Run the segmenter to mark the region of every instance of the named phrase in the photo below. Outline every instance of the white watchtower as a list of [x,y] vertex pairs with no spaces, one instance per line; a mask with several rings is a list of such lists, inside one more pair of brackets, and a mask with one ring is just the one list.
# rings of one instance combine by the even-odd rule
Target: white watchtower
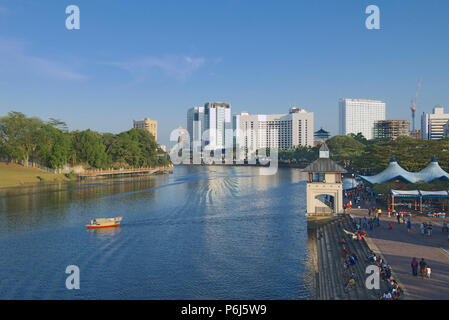
[[322,144],[319,151],[319,158],[302,170],[308,172],[307,193],[307,209],[306,216],[330,216],[344,213],[343,212],[343,194],[342,173],[346,173],[347,171],[335,162],[329,158],[329,150],[326,144]]

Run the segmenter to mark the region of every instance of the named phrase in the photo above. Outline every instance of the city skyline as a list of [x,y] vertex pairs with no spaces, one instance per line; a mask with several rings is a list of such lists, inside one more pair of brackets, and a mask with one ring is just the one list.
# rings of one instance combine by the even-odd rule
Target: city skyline
[[[315,128],[323,127],[335,136],[338,131],[338,99],[348,97],[383,100],[389,107],[385,118],[411,120],[410,101],[414,96],[418,77],[424,79],[417,105],[417,113],[428,112],[436,105],[448,106],[449,98],[448,60],[449,46],[443,34],[449,26],[445,13],[449,7],[447,1],[413,2],[408,3],[377,1],[381,14],[381,30],[366,30],[365,25],[367,1],[349,1],[342,3],[319,1],[312,3],[292,1],[279,4],[271,2],[245,3],[234,1],[223,3],[198,2],[193,4],[129,3],[124,10],[122,5],[103,2],[76,1],[81,13],[81,29],[69,31],[65,28],[65,9],[68,4],[52,1],[39,4],[24,0],[14,1],[4,0],[0,6],[0,115],[13,110],[44,119],[57,118],[66,121],[70,130],[90,128],[97,131],[118,133],[129,129],[133,119],[140,119],[149,116],[159,122],[159,143],[168,145],[170,132],[180,125],[185,127],[185,110],[206,101],[228,101],[235,111],[246,111],[253,114],[281,113],[293,106],[303,107],[315,114]],[[205,27],[203,20],[211,15],[226,22]],[[108,122],[98,122],[107,115]]]

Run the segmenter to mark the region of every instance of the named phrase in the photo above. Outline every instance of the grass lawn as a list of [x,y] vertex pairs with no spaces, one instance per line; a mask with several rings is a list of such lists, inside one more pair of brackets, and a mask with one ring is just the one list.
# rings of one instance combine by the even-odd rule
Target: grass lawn
[[35,168],[27,168],[21,165],[15,164],[11,164],[0,162],[0,188],[5,187],[10,187],[33,184],[41,182],[41,181],[38,177],[42,178],[44,182],[54,183],[55,182],[70,181],[62,174],[55,174],[51,173]]

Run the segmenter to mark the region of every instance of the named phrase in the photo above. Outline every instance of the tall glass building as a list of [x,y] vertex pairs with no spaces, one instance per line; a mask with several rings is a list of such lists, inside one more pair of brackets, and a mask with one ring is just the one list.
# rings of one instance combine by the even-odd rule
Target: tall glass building
[[231,115],[231,108],[229,103],[219,102],[208,102],[202,107],[194,107],[188,110],[187,115],[187,127],[190,137],[191,148],[194,144],[201,145],[201,150],[207,149],[210,150],[222,149],[228,145],[232,146],[233,141]]

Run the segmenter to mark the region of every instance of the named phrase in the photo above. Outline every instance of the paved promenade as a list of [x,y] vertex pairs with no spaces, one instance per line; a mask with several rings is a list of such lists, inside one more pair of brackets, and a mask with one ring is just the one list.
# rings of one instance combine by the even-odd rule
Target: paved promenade
[[[384,256],[392,267],[395,276],[406,292],[406,299],[435,300],[443,299],[449,301],[449,251],[448,232],[442,232],[442,225],[443,221],[447,222],[447,219],[443,219],[420,217],[416,217],[412,218],[413,228],[409,233],[405,223],[398,224],[395,217],[387,218],[385,211],[381,217],[380,227],[374,228],[374,231],[367,230],[368,239],[367,240],[376,246]],[[423,257],[432,270],[431,279],[423,279],[419,276],[413,276],[411,270],[411,261],[414,256],[419,262]],[[420,234],[420,224],[424,221],[428,222],[432,220],[433,228],[433,233],[431,237]],[[346,211],[356,218],[368,217],[368,209],[351,209]],[[389,231],[388,227],[389,223],[392,223],[394,229]],[[442,249],[447,249],[447,253]]]

